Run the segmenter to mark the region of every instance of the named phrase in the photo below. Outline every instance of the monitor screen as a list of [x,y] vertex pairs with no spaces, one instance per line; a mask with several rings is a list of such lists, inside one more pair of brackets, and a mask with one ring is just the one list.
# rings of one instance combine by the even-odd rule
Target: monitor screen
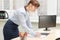
[[45,28],[48,27],[46,28],[52,27],[56,27],[56,15],[40,15],[39,18],[39,28]]

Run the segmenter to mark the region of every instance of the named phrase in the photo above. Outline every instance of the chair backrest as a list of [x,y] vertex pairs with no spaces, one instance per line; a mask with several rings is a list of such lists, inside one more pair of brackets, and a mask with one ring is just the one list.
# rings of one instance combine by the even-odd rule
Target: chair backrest
[[0,11],[0,19],[7,19],[9,17],[7,12],[5,11]]
[[60,38],[55,39],[58,40],[60,40]]

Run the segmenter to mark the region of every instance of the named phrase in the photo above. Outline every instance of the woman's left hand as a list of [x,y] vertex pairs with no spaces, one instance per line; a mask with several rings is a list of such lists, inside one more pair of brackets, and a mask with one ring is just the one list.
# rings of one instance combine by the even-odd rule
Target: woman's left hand
[[15,37],[17,38],[10,39],[13,40],[21,40],[20,37]]
[[40,33],[38,32],[36,32],[35,37],[40,37]]

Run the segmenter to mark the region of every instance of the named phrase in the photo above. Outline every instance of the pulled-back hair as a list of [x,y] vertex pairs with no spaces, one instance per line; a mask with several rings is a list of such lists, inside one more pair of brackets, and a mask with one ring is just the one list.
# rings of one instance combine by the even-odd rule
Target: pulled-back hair
[[40,5],[38,1],[36,0],[30,0],[28,4],[27,5],[31,4],[36,7],[39,7]]

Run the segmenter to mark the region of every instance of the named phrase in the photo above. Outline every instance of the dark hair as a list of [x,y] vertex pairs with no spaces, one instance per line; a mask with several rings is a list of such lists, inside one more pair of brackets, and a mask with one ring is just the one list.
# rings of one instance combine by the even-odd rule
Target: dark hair
[[30,0],[28,4],[27,5],[31,4],[36,7],[39,7],[40,5],[38,1],[36,0]]

